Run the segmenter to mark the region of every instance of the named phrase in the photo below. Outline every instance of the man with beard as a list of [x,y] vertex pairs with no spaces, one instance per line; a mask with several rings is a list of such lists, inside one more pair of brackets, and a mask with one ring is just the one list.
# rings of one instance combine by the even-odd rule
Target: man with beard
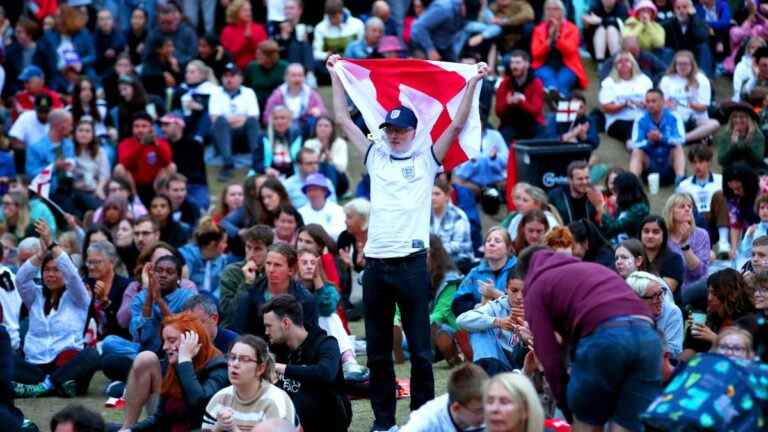
[[147,112],[138,112],[133,116],[132,129],[132,136],[123,140],[118,146],[118,164],[114,170],[113,175],[121,175],[132,180],[136,185],[138,196],[147,207],[154,194],[154,182],[158,175],[175,171],[175,166],[172,161],[172,149],[166,140],[158,138],[154,135],[152,118]]
[[344,381],[338,342],[317,326],[303,327],[303,307],[292,295],[284,294],[274,297],[262,307],[265,332],[271,346],[277,348],[274,368],[279,378],[277,385],[287,392],[293,401],[305,432],[322,431],[346,431],[351,421],[351,405],[344,392]]
[[582,219],[593,220],[596,212],[595,208],[588,196],[593,190],[590,184],[589,165],[584,161],[573,161],[568,165],[567,170],[568,183],[552,190],[549,194],[549,201],[556,207],[562,218],[564,226]]
[[542,112],[544,101],[544,86],[540,79],[529,73],[530,65],[530,56],[522,50],[515,50],[511,53],[508,68],[507,77],[503,79],[496,93],[496,113],[500,120],[499,129],[507,142],[517,139],[530,139],[535,137],[540,127],[546,123]]

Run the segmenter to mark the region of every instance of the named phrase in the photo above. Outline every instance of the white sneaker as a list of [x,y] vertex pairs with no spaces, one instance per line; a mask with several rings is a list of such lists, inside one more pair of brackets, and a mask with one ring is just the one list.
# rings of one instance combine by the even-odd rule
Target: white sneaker
[[730,257],[730,249],[731,249],[729,244],[724,242],[718,242],[717,250],[716,254],[718,258],[723,259],[729,259]]
[[358,364],[356,360],[350,360],[342,364],[343,375],[344,375],[345,381],[351,381],[358,382],[365,381],[368,377],[368,372],[367,368],[365,368]]

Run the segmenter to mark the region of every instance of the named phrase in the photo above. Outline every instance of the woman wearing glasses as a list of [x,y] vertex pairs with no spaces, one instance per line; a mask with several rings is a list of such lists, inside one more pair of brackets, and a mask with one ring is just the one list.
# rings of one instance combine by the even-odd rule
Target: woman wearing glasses
[[748,360],[753,360],[754,355],[753,346],[753,339],[751,334],[746,330],[736,327],[728,327],[719,333],[711,350],[713,352],[721,354],[731,358],[736,358]]
[[639,297],[643,299],[651,309],[657,328],[664,336],[666,348],[672,358],[676,358],[682,350],[683,338],[684,334],[682,313],[679,307],[674,303],[670,289],[662,278],[644,271],[636,271],[627,276],[626,281]]
[[217,431],[249,430],[265,420],[272,419],[284,419],[298,426],[296,412],[292,401],[287,393],[270,382],[273,371],[273,361],[265,341],[259,337],[247,334],[238,337],[227,355],[229,380],[232,385],[221,390],[213,396],[207,406],[202,425],[202,431]]

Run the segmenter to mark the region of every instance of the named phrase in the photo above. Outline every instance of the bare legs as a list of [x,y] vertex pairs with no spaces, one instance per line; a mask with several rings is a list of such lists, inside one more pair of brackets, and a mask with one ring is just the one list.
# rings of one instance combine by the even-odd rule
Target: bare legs
[[141,415],[141,411],[154,395],[158,395],[160,391],[162,379],[160,364],[159,360],[156,354],[150,351],[145,351],[138,354],[134,362],[127,381],[126,390],[123,429],[128,429],[136,423]]
[[605,60],[607,56],[612,56],[618,53],[621,49],[621,37],[616,27],[610,26],[609,27],[600,26],[595,31],[593,38],[594,47],[596,60],[601,61]]
[[697,141],[699,141],[712,135],[719,129],[720,125],[718,121],[713,119],[705,119],[697,121],[696,127],[691,131],[686,134],[685,139],[686,143]]

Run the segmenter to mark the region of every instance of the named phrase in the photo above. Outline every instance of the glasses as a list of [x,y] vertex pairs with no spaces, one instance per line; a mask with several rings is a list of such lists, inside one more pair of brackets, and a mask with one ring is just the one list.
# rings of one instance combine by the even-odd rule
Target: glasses
[[15,206],[16,204],[15,202],[11,201],[7,201],[3,200],[2,203],[3,206]]
[[89,267],[93,267],[101,265],[104,261],[102,260],[87,260],[86,262],[86,266]]
[[661,300],[663,296],[663,291],[660,291],[656,293],[651,295],[642,296],[643,299],[648,300],[655,302],[661,301]]
[[747,352],[747,348],[743,346],[725,344],[721,344],[717,346],[717,351],[722,354],[729,353],[739,355],[745,355]]
[[759,286],[754,289],[754,294],[758,295],[762,295],[764,296],[768,295],[768,287],[763,287]]
[[228,363],[258,363],[258,360],[248,356],[245,356],[233,354],[229,354],[228,356],[227,354],[227,359]]

